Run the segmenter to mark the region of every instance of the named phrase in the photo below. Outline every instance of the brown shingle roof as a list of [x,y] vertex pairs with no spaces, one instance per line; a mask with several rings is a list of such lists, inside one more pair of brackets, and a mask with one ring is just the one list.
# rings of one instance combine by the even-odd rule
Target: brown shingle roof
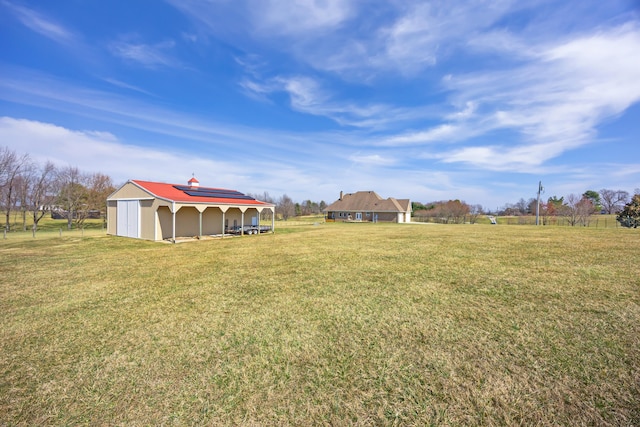
[[384,199],[373,191],[359,191],[355,193],[344,194],[342,198],[336,201],[323,210],[326,212],[333,211],[353,212],[357,211],[368,212],[406,212],[409,208],[410,199],[403,199],[397,200],[393,198]]

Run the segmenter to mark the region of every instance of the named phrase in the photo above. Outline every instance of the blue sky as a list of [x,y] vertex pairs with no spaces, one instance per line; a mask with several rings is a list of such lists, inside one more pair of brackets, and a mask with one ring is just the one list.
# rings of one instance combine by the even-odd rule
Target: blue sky
[[341,191],[374,190],[384,197],[408,198],[422,202],[456,198],[491,209],[535,196],[540,179],[546,189],[543,197],[560,196],[605,188],[632,192],[640,186],[640,8],[637,0],[524,1],[168,0],[150,0],[95,2],[64,0],[52,2],[0,0],[0,144],[37,159],[110,175],[117,184],[132,179],[184,183],[194,174],[203,185],[256,193],[268,192],[273,198],[286,194],[295,200],[334,201]]

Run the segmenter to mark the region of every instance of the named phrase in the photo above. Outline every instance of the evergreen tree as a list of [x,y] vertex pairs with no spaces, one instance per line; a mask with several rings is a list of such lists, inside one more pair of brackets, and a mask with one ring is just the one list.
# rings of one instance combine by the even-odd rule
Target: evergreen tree
[[629,203],[625,205],[623,210],[620,213],[617,218],[617,219],[623,227],[636,228],[640,225],[640,193],[634,195]]

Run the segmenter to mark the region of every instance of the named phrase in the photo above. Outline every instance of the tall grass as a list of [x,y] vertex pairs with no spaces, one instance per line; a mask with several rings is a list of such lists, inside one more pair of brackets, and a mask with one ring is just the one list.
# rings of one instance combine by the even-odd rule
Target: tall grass
[[121,425],[432,425],[640,425],[640,266],[635,250],[640,242],[638,230],[529,227],[317,223],[277,224],[277,233],[170,245],[98,235],[0,241],[0,372],[0,425],[116,424]]

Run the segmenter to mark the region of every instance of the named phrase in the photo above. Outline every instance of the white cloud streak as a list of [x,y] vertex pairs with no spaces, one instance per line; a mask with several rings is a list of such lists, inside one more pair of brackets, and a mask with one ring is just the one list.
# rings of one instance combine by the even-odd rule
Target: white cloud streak
[[[10,149],[21,152],[28,148],[30,156],[40,162],[51,161],[58,166],[79,166],[87,172],[97,172],[108,173],[116,183],[122,183],[129,179],[143,179],[179,183],[185,182],[196,171],[201,182],[233,188],[251,189],[261,182],[255,181],[255,174],[249,174],[246,164],[223,160],[216,160],[211,157],[190,154],[176,148],[162,147],[144,147],[126,144],[111,133],[87,130],[79,131],[43,122],[5,117],[0,117],[0,140],[5,141]],[[264,178],[274,183],[277,173],[275,169],[255,168],[261,170],[267,170]],[[300,177],[306,176],[302,170],[296,170]],[[92,170],[85,170],[88,166]]]
[[351,3],[340,0],[307,1],[301,0],[263,0],[248,3],[254,28],[261,34],[273,35],[300,36],[306,36],[310,33],[316,34],[335,29],[348,19],[352,8]]
[[128,61],[136,63],[148,68],[156,68],[160,66],[171,67],[181,67],[181,63],[170,54],[175,46],[175,42],[170,40],[151,45],[142,43],[134,43],[121,41],[110,43],[109,49],[113,55]]
[[73,32],[46,16],[34,10],[5,1],[3,5],[7,7],[19,20],[24,25],[33,31],[38,33],[60,44],[67,44],[75,41],[76,37]]
[[640,29],[634,25],[626,25],[589,36],[574,38],[540,50],[537,60],[510,71],[477,73],[448,79],[447,84],[459,99],[471,99],[482,105],[485,111],[482,124],[475,120],[467,125],[486,125],[486,131],[510,129],[518,133],[517,147],[503,146],[471,147],[455,150],[441,156],[444,162],[462,162],[493,169],[516,169],[526,166],[539,165],[568,151],[593,142],[598,126],[606,120],[621,114],[631,105],[640,101],[640,57],[634,54],[640,44]]

